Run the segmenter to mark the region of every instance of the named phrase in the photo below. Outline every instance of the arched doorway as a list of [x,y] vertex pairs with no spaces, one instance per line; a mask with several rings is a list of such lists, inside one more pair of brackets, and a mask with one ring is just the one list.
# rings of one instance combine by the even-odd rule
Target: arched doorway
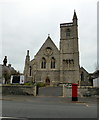
[[46,85],[50,85],[50,80],[47,76],[45,83],[46,81]]

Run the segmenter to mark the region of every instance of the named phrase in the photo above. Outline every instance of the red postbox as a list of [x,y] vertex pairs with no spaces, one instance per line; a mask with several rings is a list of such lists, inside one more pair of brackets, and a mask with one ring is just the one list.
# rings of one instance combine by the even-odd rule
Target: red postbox
[[74,83],[72,85],[72,101],[78,101],[78,84]]

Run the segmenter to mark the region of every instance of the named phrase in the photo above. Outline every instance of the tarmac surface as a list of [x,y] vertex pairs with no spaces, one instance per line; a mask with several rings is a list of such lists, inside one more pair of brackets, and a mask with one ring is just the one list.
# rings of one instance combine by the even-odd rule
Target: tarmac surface
[[55,102],[59,103],[57,102],[71,103],[82,103],[91,104],[95,104],[99,103],[99,96],[85,97],[78,97],[78,101],[72,101],[72,98],[70,97],[56,96],[30,96],[26,95],[28,96],[22,95],[3,95],[1,99],[0,100],[5,101],[3,100],[10,101],[22,101],[33,102],[37,101],[35,102]]
[[69,98],[60,96],[56,97],[50,96],[49,97],[43,96],[35,96],[37,97],[32,96],[14,95],[3,95],[1,101],[2,99],[2,117],[6,117],[23,118],[96,118],[97,116],[97,108],[99,101],[99,97],[86,97],[78,98],[78,101],[72,101],[72,98]]

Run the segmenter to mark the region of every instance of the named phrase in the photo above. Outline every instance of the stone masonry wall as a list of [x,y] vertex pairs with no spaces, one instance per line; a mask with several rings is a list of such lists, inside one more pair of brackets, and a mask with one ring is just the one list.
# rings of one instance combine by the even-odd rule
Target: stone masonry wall
[[25,86],[21,85],[5,85],[1,86],[0,87],[2,87],[2,95],[31,95],[36,96],[36,86],[27,86],[23,85]]
[[[90,96],[99,95],[99,87],[95,87],[85,86],[82,86],[78,87],[78,97],[82,97],[87,94],[88,94],[92,95]],[[72,87],[70,86],[67,87],[66,85],[64,88],[63,86],[63,96],[66,97],[72,97]]]

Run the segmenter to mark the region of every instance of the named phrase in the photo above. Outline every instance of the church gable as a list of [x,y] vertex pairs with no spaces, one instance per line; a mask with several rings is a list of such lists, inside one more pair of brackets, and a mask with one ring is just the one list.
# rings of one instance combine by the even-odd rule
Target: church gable
[[[43,70],[50,69],[50,70],[54,69],[55,71],[55,69],[59,70],[59,51],[55,44],[54,43],[48,35],[48,37],[42,46],[37,53],[34,58],[35,59],[30,62],[32,62],[32,66],[34,62],[36,66],[36,69],[40,70],[43,69]],[[33,68],[34,70],[34,65]]]
[[59,54],[59,50],[58,49],[54,43],[49,36],[48,37],[44,43],[35,56],[36,57],[43,54],[46,56],[50,56],[52,53],[53,51],[53,54]]

